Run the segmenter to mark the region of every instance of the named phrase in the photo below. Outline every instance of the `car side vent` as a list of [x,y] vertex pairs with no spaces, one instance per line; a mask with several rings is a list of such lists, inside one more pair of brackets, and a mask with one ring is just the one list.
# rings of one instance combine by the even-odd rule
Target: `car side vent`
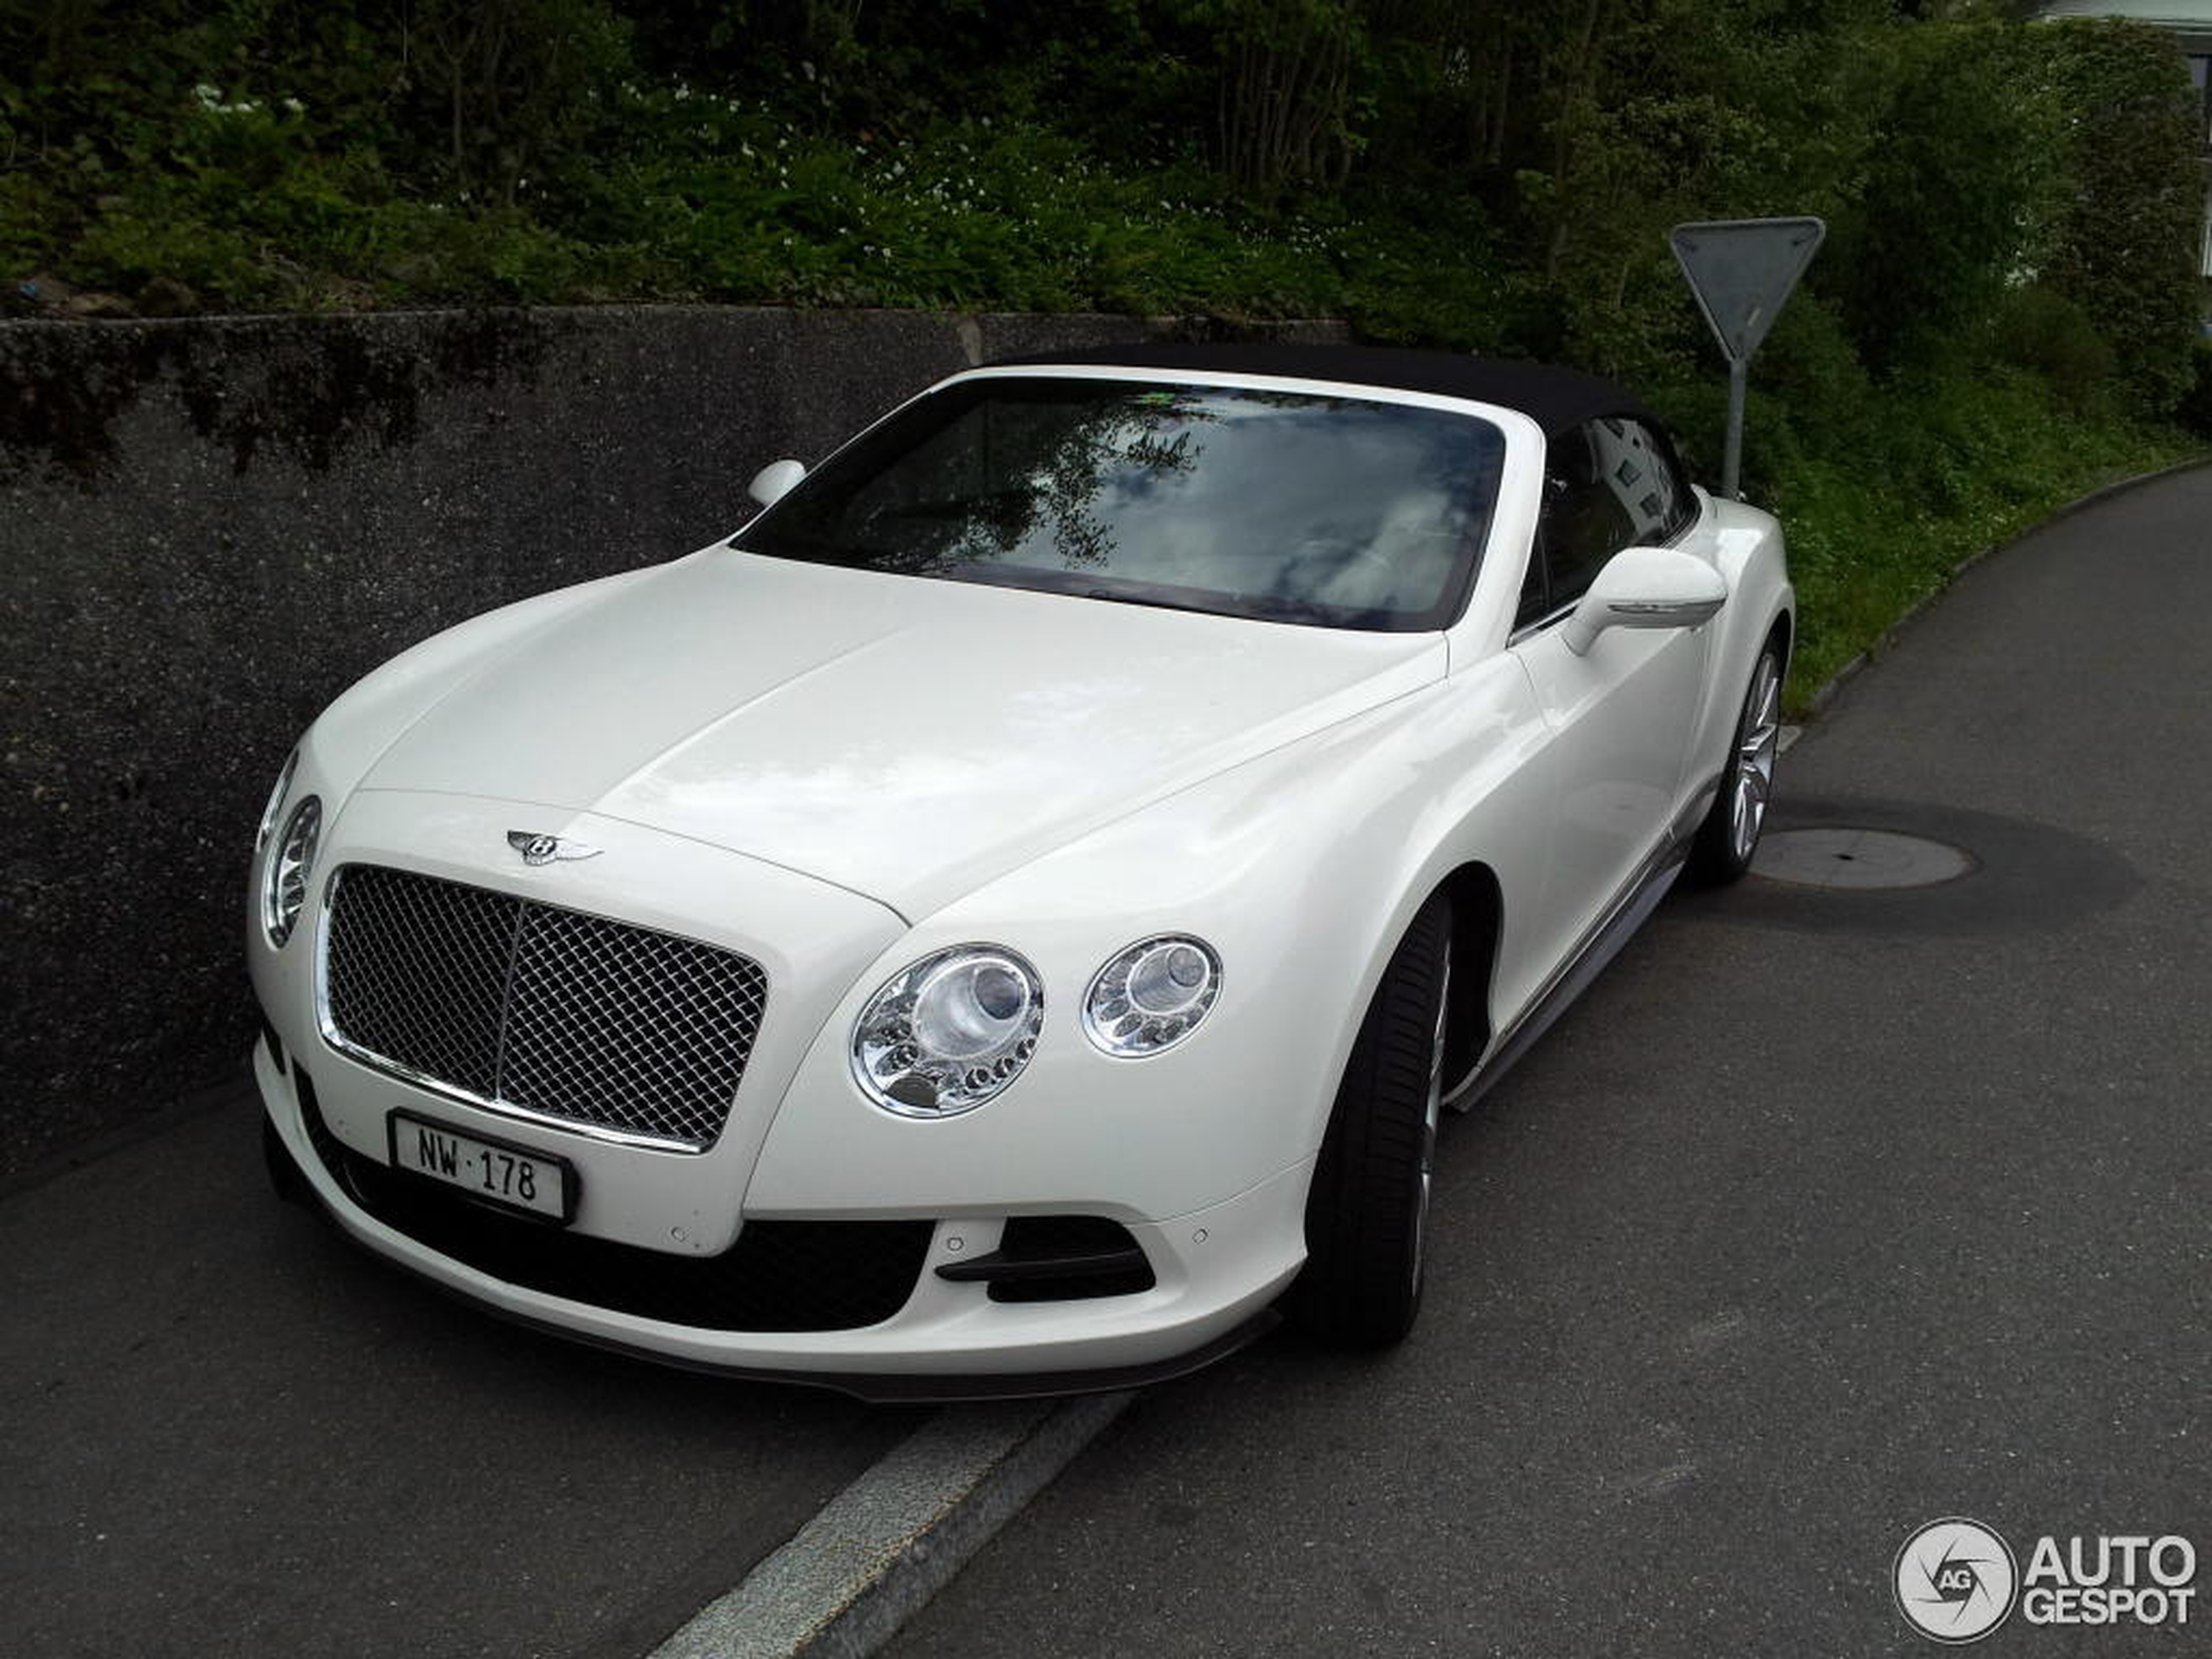
[[971,1260],[941,1264],[935,1270],[939,1277],[953,1282],[983,1282],[994,1301],[1014,1303],[1050,1302],[1132,1294],[1152,1289],[1157,1281],[1146,1257],[1132,1235],[1120,1224],[1100,1216],[1012,1217],[1007,1223],[999,1249]]

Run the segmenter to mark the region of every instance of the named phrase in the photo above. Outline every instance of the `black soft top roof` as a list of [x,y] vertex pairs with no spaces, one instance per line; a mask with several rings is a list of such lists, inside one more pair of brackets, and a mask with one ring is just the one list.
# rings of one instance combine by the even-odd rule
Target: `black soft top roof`
[[986,366],[994,368],[1093,365],[1291,377],[1404,389],[1475,400],[1519,410],[1535,421],[1549,437],[1602,415],[1645,416],[1635,395],[1614,382],[1580,371],[1518,361],[1491,360],[1449,352],[1387,347],[1271,343],[1181,343],[1162,342],[1096,347],[1006,357]]

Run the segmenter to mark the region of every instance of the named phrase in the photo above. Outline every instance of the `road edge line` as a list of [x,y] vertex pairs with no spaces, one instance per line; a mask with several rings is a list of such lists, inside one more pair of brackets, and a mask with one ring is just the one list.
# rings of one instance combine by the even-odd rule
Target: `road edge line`
[[2101,485],[2057,507],[2037,522],[2001,542],[1989,543],[1964,556],[1946,572],[1939,584],[1918,598],[1885,629],[1868,648],[1853,656],[1806,698],[1800,724],[1812,725],[1824,716],[1844,686],[1895,647],[1900,631],[1916,620],[1971,570],[2049,527],[2114,496],[2171,476],[2212,465],[2211,451]]
[[861,1659],[883,1645],[1069,1461],[1125,1410],[1135,1394],[1126,1391],[1056,1402],[1028,1402],[941,1412],[847,1486],[793,1536],[652,1651],[648,1659]]

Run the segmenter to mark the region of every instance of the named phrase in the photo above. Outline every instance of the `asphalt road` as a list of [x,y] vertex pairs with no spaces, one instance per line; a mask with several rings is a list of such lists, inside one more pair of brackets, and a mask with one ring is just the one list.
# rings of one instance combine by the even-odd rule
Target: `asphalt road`
[[[1332,1359],[1278,1340],[1141,1400],[914,1622],[891,1650],[903,1659],[983,1654],[1681,1656],[1932,1654],[1892,1608],[1891,1564],[1912,1528],[1942,1515],[1978,1517],[2025,1549],[2039,1534],[2180,1533],[2194,1538],[2212,1588],[2212,699],[2202,671],[2212,601],[2212,470],[2129,491],[2049,528],[1970,572],[1786,759],[1777,824],[1897,828],[1965,846],[1980,867],[1952,885],[1887,894],[1831,893],[1764,881],[1676,897],[1501,1088],[1445,1135],[1429,1299],[1414,1339],[1380,1360]],[[2056,1630],[2012,1620],[1977,1650],[1996,1656],[2212,1653],[2211,1608],[2187,1629]]]
[[349,1247],[317,1218],[269,1197],[261,1169],[256,1103],[240,1096],[0,1203],[0,1651],[13,1659],[242,1656],[568,1656],[625,1659],[649,1649],[779,1543],[920,1419],[811,1391],[762,1388],[665,1370],[509,1327],[451,1302]]
[[[2212,608],[2212,471],[2122,496],[1978,569],[1790,756],[1778,822],[1899,828],[1956,842],[1981,862],[1965,880],[1905,895],[1830,894],[1761,882],[1675,899],[1501,1089],[1446,1135],[1430,1302],[1414,1340],[1380,1361],[1345,1360],[1278,1340],[1143,1399],[906,1631],[900,1655],[1925,1653],[1890,1607],[1889,1563],[1912,1526],[1964,1512],[2008,1533],[2184,1532],[2212,1559],[2212,1244],[2208,1244],[2212,888],[2200,852],[2212,804],[2199,638]],[[498,1325],[384,1268],[264,1192],[251,1102],[219,1104],[0,1201],[0,1649],[5,1655],[626,1656],[642,1653],[778,1545],[920,1417],[664,1371]],[[2013,1622],[1982,1652],[2212,1652],[2201,1629],[2073,1637]]]

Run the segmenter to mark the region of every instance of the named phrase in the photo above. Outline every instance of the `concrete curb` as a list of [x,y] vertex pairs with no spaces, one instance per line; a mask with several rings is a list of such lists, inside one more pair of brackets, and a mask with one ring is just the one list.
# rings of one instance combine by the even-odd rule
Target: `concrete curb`
[[1808,724],[1820,718],[1847,684],[1892,648],[1900,632],[1952,587],[1966,573],[1991,556],[2047,528],[2117,495],[2180,473],[2212,466],[2212,455],[2199,455],[2103,485],[2060,506],[2036,523],[2010,539],[1979,550],[1954,564],[1937,587],[1921,597],[1885,630],[1873,644],[1848,661],[1808,698],[1802,718]]
[[1078,1453],[1118,1417],[1135,1396],[1126,1391],[1057,1403],[1026,1402],[943,1411],[853,1482],[734,1588],[708,1606],[649,1656],[651,1659],[856,1659],[875,1652]]

